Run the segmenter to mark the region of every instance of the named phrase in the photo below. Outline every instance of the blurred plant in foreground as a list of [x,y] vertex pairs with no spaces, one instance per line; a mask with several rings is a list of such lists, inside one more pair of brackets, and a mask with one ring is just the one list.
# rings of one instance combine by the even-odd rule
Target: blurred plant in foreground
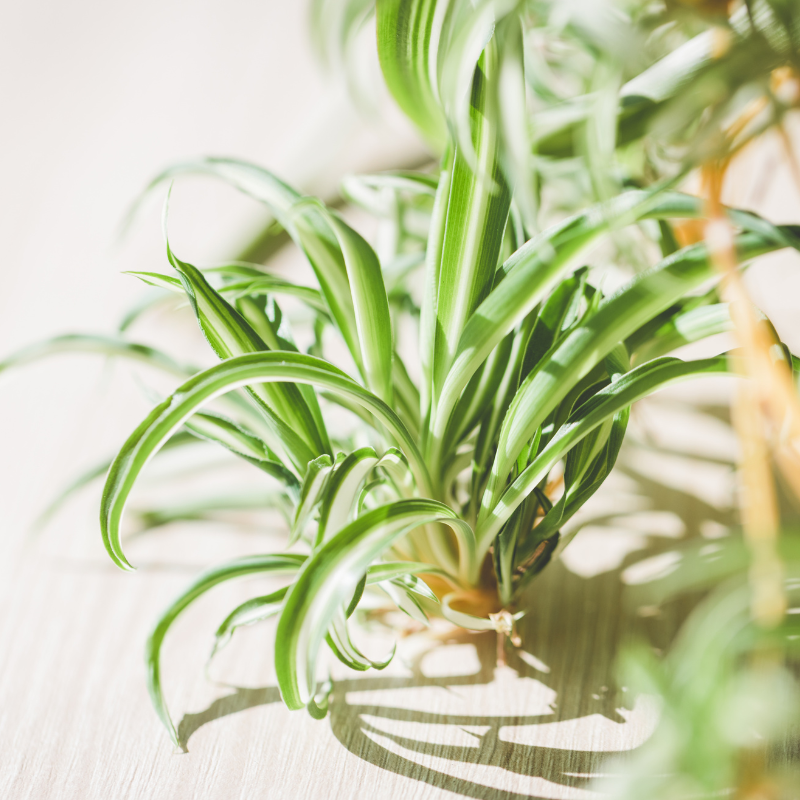
[[620,678],[633,689],[661,697],[660,721],[653,736],[632,755],[605,763],[593,786],[608,797],[668,799],[726,796],[788,800],[797,796],[796,748],[800,715],[800,613],[800,538],[794,530],[786,533],[779,552],[785,573],[782,585],[792,611],[767,627],[753,616],[753,590],[746,576],[753,563],[743,539],[737,536],[683,549],[682,566],[667,577],[628,591],[632,602],[649,606],[671,602],[688,592],[709,592],[693,611],[665,656],[659,658],[643,640],[626,648],[619,659]]

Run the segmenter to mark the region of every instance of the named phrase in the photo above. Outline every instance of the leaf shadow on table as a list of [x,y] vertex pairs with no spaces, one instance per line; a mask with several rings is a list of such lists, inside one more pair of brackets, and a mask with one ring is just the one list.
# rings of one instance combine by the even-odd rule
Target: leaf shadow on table
[[[400,677],[375,673],[334,682],[329,715],[332,732],[349,752],[380,768],[470,798],[496,800],[529,797],[568,797],[580,792],[608,755],[642,744],[640,718],[638,740],[632,743],[635,697],[616,682],[614,658],[627,637],[644,633],[655,647],[666,648],[698,598],[689,596],[665,605],[657,614],[643,618],[624,602],[622,574],[632,562],[676,548],[676,539],[652,536],[646,548],[627,555],[617,567],[583,578],[556,560],[530,587],[528,610],[518,625],[523,647],[504,646],[506,675],[514,673],[521,686],[538,688],[540,699],[533,714],[522,695],[518,707],[502,709],[502,713],[474,714],[466,701],[463,711],[452,711],[452,703],[426,703],[423,690],[454,694],[487,690],[497,683],[497,639],[495,633],[452,632],[409,664],[411,675]],[[646,501],[639,509],[675,514],[684,521],[685,538],[699,537],[703,519],[729,525],[731,509],[720,509],[691,494],[653,480],[630,464],[620,463],[620,470]],[[277,687],[239,688],[198,713],[185,715],[178,727],[179,738],[185,747],[193,734],[206,723],[249,708],[281,702]],[[423,660],[436,646],[474,644],[478,668],[471,674],[426,676]],[[620,514],[611,511],[588,520],[593,525],[613,524]],[[513,700],[514,685],[504,690]],[[567,724],[560,736],[554,726]],[[580,726],[593,729],[581,737]]]
[[[444,713],[386,704],[359,703],[358,695],[366,690],[408,689],[411,694],[426,686],[441,687],[442,691],[453,692],[497,681],[497,642],[495,633],[454,635],[446,644],[472,642],[478,654],[481,670],[473,675],[427,678],[417,663],[412,678],[374,677],[338,682],[334,687],[330,716],[333,733],[350,752],[382,768],[467,797],[490,799],[532,797],[534,782],[522,779],[538,778],[561,787],[582,787],[610,752],[593,748],[603,741],[599,728],[623,738],[636,699],[615,681],[614,657],[622,641],[640,622],[621,612],[620,569],[586,579],[576,576],[557,561],[537,585],[531,608],[520,627],[523,648],[505,647],[506,668],[518,673],[516,682],[509,681],[506,692],[513,693],[515,685],[534,681],[552,692],[557,701],[533,714],[525,713],[525,699],[521,696],[518,709],[495,714]],[[482,782],[492,779],[492,771],[476,767],[494,767],[519,777],[520,785],[529,784],[525,792],[512,789],[513,778],[505,789]],[[673,622],[661,620],[659,639],[671,628],[677,628],[677,613]],[[568,725],[558,733],[561,722]]]

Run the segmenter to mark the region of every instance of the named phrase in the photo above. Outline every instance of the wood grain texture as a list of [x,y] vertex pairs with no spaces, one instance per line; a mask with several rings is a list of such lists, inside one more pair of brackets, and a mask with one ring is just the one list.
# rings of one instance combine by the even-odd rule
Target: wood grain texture
[[[577,521],[585,531],[531,589],[526,616],[520,621],[521,649],[506,644],[503,664],[498,664],[496,635],[466,633],[437,622],[429,632],[402,637],[396,659],[385,672],[352,673],[333,662],[334,690],[329,719],[315,722],[306,712],[289,712],[280,701],[272,669],[272,622],[241,629],[211,665],[209,681],[203,671],[215,627],[236,603],[276,585],[259,578],[217,588],[185,613],[166,640],[163,658],[167,698],[188,754],[175,754],[147,698],[142,648],[154,619],[201,565],[247,552],[273,550],[281,544],[280,530],[238,535],[224,525],[182,524],[130,539],[130,553],[140,568],[133,576],[114,569],[99,550],[91,524],[73,533],[63,523],[85,519],[74,510],[7,566],[0,637],[0,753],[0,796],[22,800],[298,797],[369,798],[587,798],[586,778],[601,771],[605,756],[630,750],[645,741],[658,718],[654,698],[636,696],[614,680],[614,658],[626,636],[643,631],[657,644],[665,647],[687,609],[673,607],[644,620],[625,605],[623,574],[644,553],[659,555],[674,548],[676,537],[701,535],[701,528],[729,523],[731,493],[720,487],[719,465],[679,461],[630,445],[614,478]],[[391,643],[379,632],[363,644],[377,655]],[[713,504],[687,485],[705,485]],[[724,432],[718,432],[717,455],[727,446]],[[663,410],[647,413],[663,424]]]
[[175,755],[146,697],[141,647],[152,619],[186,580],[186,575],[143,571],[137,576],[118,574],[103,564],[66,566],[31,554],[17,564],[1,631],[3,652],[0,796],[12,798],[107,798],[388,797],[510,797],[531,795],[558,798],[586,797],[577,777],[595,771],[602,753],[630,748],[644,740],[653,723],[652,703],[627,697],[613,686],[609,663],[620,634],[613,575],[584,581],[559,567],[551,572],[550,584],[578,584],[538,605],[522,633],[536,659],[510,650],[507,666],[497,668],[495,635],[416,635],[406,639],[396,662],[388,672],[338,676],[329,720],[319,722],[283,707],[271,676],[270,625],[241,632],[213,671],[239,688],[209,685],[201,673],[210,633],[234,599],[218,597],[187,614],[166,647],[168,696],[189,752]]

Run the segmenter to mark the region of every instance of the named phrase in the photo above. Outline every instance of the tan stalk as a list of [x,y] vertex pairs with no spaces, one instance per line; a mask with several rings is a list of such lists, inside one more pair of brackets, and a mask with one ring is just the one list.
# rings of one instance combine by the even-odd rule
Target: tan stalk
[[721,293],[730,306],[736,334],[742,348],[741,373],[748,379],[739,386],[733,405],[733,420],[742,448],[740,467],[742,499],[740,504],[743,527],[753,558],[750,576],[752,591],[752,614],[757,623],[765,627],[773,627],[781,621],[786,608],[782,577],[783,569],[777,550],[779,518],[766,434],[766,423],[790,419],[794,429],[798,423],[797,400],[791,382],[791,374],[783,362],[776,362],[772,356],[776,342],[770,330],[758,319],[738,271],[733,232],[720,202],[721,189],[728,162],[704,166],[703,181],[708,200],[708,219],[705,236],[714,264],[723,275]]

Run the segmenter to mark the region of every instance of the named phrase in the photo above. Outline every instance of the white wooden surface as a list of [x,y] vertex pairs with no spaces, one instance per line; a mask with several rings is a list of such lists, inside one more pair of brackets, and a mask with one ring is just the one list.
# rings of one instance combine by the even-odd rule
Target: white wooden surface
[[[209,680],[202,674],[213,631],[234,604],[265,591],[265,581],[246,581],[211,592],[179,620],[164,646],[165,684],[169,703],[189,753],[175,754],[146,696],[142,646],[153,620],[199,566],[243,553],[279,548],[282,534],[265,518],[249,533],[235,533],[223,524],[181,524],[129,540],[128,552],[140,571],[132,575],[117,571],[100,551],[93,522],[97,492],[91,492],[20,553],[8,573],[0,634],[1,653],[0,796],[18,798],[129,798],[372,797],[585,798],[587,777],[602,773],[603,756],[632,749],[645,741],[657,718],[654,698],[637,696],[614,680],[613,659],[625,637],[646,625],[654,643],[666,645],[683,610],[674,608],[644,620],[622,602],[623,580],[641,580],[627,565],[640,559],[642,547],[662,556],[684,535],[715,535],[730,519],[730,469],[631,445],[618,476],[584,513],[585,531],[536,584],[520,629],[522,649],[506,648],[505,664],[498,664],[495,635],[457,633],[446,625],[402,639],[396,661],[383,673],[355,674],[334,666],[335,687],[329,719],[320,722],[282,707],[274,684],[270,623],[239,631],[213,663]],[[681,429],[678,406],[653,403],[638,410],[636,425],[658,435],[672,412],[671,430]],[[729,431],[706,417],[703,447],[724,461],[733,447]],[[157,496],[160,479],[157,470],[139,501]],[[377,654],[390,644],[378,634],[364,643]],[[672,446],[675,434],[650,441],[652,446]]]
[[618,571],[587,579],[576,577],[560,565],[553,568],[522,631],[528,652],[510,653],[507,666],[497,668],[494,635],[445,635],[444,643],[420,634],[405,640],[395,664],[383,673],[339,675],[329,720],[314,721],[304,712],[288,712],[280,703],[272,674],[269,624],[241,632],[214,665],[214,675],[233,686],[207,683],[202,670],[212,631],[234,603],[256,590],[245,585],[216,593],[186,615],[165,648],[167,694],[190,752],[175,755],[146,698],[142,644],[156,615],[187,581],[187,571],[154,564],[133,576],[120,574],[100,559],[70,560],[31,554],[17,563],[3,610],[0,697],[2,701],[0,796],[18,798],[89,798],[410,797],[442,796],[582,798],[581,777],[597,771],[601,753],[628,749],[644,741],[655,719],[651,699],[630,697],[614,687],[610,663],[621,636]]

